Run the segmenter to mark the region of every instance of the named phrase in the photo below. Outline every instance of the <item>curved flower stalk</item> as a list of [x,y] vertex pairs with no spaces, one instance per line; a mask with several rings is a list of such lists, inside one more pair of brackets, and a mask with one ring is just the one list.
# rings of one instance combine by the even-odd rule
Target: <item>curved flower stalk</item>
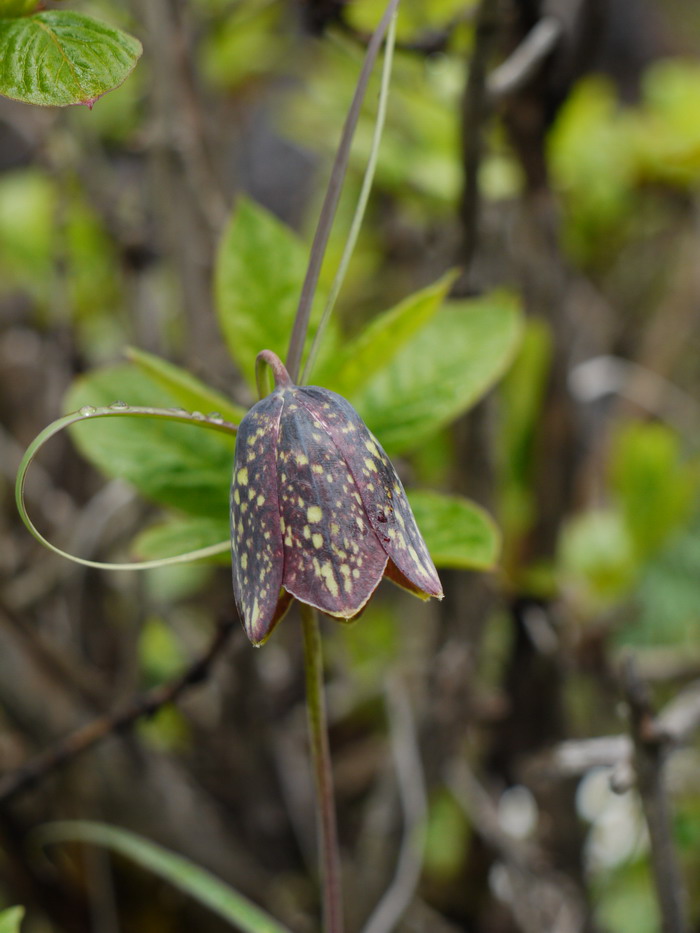
[[239,426],[231,494],[231,520],[234,593],[238,610],[251,643],[263,644],[294,598],[342,621],[357,618],[384,576],[424,599],[444,596],[438,575],[416,523],[400,479],[382,447],[346,399],[325,388],[294,385],[282,362],[268,349],[258,355],[258,364],[267,363],[275,375],[275,390],[252,407]]

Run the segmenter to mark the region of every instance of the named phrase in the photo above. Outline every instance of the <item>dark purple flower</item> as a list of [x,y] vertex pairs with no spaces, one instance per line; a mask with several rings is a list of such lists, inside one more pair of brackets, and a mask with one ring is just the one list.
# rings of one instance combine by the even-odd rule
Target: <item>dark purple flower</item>
[[262,356],[273,368],[276,384],[274,391],[251,408],[240,424],[237,439],[231,497],[231,519],[234,594],[238,610],[250,640],[256,645],[264,642],[295,598],[344,621],[359,615],[384,576],[422,598],[443,597],[440,580],[417,526],[401,482],[387,455],[350,404],[338,394],[320,387],[294,385],[281,362],[268,350]]

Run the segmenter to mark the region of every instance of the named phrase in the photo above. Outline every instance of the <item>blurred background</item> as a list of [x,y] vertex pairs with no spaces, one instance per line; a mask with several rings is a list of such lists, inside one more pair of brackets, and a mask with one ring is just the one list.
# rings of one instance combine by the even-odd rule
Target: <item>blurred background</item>
[[[526,319],[519,354],[499,385],[476,408],[398,463],[406,480],[470,496],[490,511],[504,534],[501,558],[493,573],[445,572],[445,603],[424,606],[385,584],[358,626],[323,625],[349,928],[358,930],[393,877],[413,794],[427,814],[423,867],[400,878],[409,906],[398,929],[409,931],[652,933],[662,928],[652,869],[655,859],[677,861],[689,929],[700,930],[700,759],[695,728],[700,651],[700,9],[693,0],[403,0],[389,111],[372,199],[337,312],[347,333],[456,265],[462,270],[453,293],[467,297],[505,286],[520,298]],[[19,521],[13,499],[14,476],[24,448],[62,409],[62,398],[78,375],[121,359],[128,344],[177,362],[244,406],[252,401],[224,346],[213,311],[212,276],[219,240],[237,193],[245,192],[310,241],[333,155],[369,35],[380,15],[376,0],[78,0],[70,6],[129,30],[143,40],[145,55],[125,85],[87,108],[40,109],[0,99],[0,573],[0,771],[10,776],[42,749],[183,671],[234,613],[229,569],[204,564],[123,576],[74,566],[39,548]],[[292,616],[261,651],[252,651],[239,627],[203,682],[20,793],[0,797],[0,906],[27,905],[26,933],[220,931],[226,924],[165,883],[101,849],[60,846],[43,856],[27,842],[31,829],[56,818],[92,818],[127,827],[209,868],[299,932],[316,930],[315,835],[307,755],[300,638]],[[124,485],[98,475],[64,438],[54,441],[34,470],[27,501],[43,528],[84,556],[103,559],[142,528],[153,510]],[[640,776],[645,752],[635,720],[679,707],[687,716],[665,769],[669,854],[649,830],[628,764],[634,738]],[[338,258],[361,181],[376,110],[376,82],[365,106],[329,255]]]

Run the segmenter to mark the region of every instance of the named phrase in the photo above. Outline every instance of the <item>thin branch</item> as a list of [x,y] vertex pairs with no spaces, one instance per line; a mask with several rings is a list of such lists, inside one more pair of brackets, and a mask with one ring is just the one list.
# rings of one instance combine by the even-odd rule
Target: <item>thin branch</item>
[[389,715],[392,750],[395,764],[404,819],[404,826],[402,842],[394,878],[363,928],[363,933],[391,933],[410,904],[416,889],[421,872],[425,842],[425,824],[427,812],[427,796],[415,724],[409,700],[405,690],[398,679],[394,678],[387,683],[387,707]]
[[534,75],[545,59],[557,46],[563,33],[563,27],[559,20],[552,16],[546,16],[540,19],[506,60],[490,74],[487,83],[487,90],[491,102],[495,102],[514,93],[524,87]]
[[687,912],[687,897],[683,884],[673,839],[670,806],[664,779],[664,768],[667,749],[651,711],[648,689],[637,675],[632,658],[628,658],[622,669],[622,685],[630,712],[630,729],[634,745],[634,758],[638,789],[649,830],[651,864],[664,933],[682,933],[688,929]]
[[118,712],[100,717],[75,731],[13,772],[4,776],[0,781],[0,804],[25,791],[55,771],[64,766],[111,735],[130,729],[141,718],[151,716],[164,706],[176,701],[188,690],[206,679],[213,664],[223,650],[234,627],[234,622],[230,621],[219,625],[213,638],[206,650],[180,674],[170,681],[148,691],[135,699],[124,709]]
[[400,0],[389,0],[383,16],[370,41],[351,105],[344,126],[312,245],[309,262],[291,335],[286,364],[293,381],[298,379],[313,301],[326,247],[330,234],[349,160],[350,150],[360,111],[373,66],[392,17]]

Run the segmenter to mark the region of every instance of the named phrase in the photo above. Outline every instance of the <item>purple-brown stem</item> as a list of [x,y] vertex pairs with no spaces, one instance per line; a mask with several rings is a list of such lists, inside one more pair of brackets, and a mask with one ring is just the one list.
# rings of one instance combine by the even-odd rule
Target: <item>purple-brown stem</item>
[[309,734],[316,787],[318,831],[323,890],[324,933],[343,933],[343,924],[341,872],[334,798],[333,782],[323,684],[323,671],[322,650],[317,611],[308,605],[299,603],[303,630]]

